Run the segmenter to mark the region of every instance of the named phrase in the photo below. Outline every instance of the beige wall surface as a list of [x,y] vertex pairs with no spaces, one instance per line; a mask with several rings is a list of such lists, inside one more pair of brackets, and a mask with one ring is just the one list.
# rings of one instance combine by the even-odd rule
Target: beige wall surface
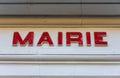
[[55,27],[59,28],[68,27],[80,27],[87,28],[85,27],[92,28],[114,28],[118,27],[116,28],[120,27],[120,18],[118,17],[36,17],[38,18],[34,17],[1,17],[0,20],[0,27],[4,28],[8,27],[12,28],[11,27],[13,28],[14,26],[15,28],[20,27],[34,27],[32,28],[37,27]]

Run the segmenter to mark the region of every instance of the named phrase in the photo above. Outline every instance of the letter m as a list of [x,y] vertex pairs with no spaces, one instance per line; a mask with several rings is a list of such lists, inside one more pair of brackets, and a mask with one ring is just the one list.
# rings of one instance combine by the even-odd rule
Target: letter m
[[32,45],[33,45],[34,32],[29,32],[25,38],[23,40],[21,37],[19,33],[20,32],[14,32],[13,39],[13,40],[12,44],[15,46],[17,46],[18,42],[20,45],[27,45],[25,44]]

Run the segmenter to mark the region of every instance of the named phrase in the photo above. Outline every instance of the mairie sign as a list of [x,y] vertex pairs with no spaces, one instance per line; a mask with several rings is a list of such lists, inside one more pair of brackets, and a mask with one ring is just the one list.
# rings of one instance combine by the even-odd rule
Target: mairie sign
[[0,28],[0,54],[120,54],[120,46],[119,48],[120,40],[119,34],[120,32],[120,28],[18,28]]

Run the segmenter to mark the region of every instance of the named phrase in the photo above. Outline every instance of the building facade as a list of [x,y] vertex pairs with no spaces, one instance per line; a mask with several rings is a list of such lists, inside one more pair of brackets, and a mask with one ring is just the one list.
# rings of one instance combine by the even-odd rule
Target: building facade
[[0,78],[119,78],[120,76],[120,49],[119,45],[120,43],[120,39],[119,35],[120,31],[120,17],[119,19],[120,11],[120,1],[118,0],[61,0],[1,0],[0,3],[0,71]]

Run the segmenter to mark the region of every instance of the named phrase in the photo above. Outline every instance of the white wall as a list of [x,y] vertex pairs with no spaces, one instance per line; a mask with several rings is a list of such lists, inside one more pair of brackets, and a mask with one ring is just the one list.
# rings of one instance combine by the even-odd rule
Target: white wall
[[47,76],[49,77],[54,76],[65,77],[63,76],[70,77],[92,77],[92,76],[104,78],[108,77],[113,76],[113,78],[115,77],[119,77],[120,75],[120,62],[98,62],[100,63],[96,62],[57,62],[59,63],[53,62],[43,62],[35,63],[34,61],[32,62],[20,62],[22,63],[18,62],[4,62],[2,63],[1,61],[0,67],[1,71],[0,72],[0,76],[32,76],[30,77],[35,76],[43,76],[43,77]]

